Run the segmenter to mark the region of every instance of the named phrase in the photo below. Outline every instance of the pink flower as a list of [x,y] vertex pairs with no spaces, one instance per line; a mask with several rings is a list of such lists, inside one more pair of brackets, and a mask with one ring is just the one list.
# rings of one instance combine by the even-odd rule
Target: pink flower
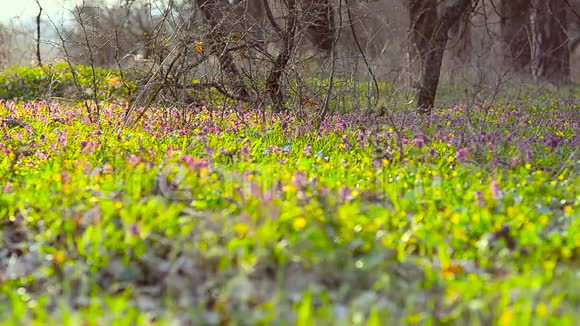
[[209,163],[205,160],[197,159],[190,155],[183,155],[180,160],[184,163],[186,164],[189,169],[192,169],[198,172],[202,169],[206,169],[209,167]]
[[89,155],[93,153],[97,146],[97,143],[93,140],[89,140],[88,142],[84,141],[80,144],[83,145],[83,142],[84,142],[84,146],[82,146],[82,147],[81,153],[85,155]]
[[274,195],[272,191],[267,191],[263,194],[263,198],[262,199],[264,203],[268,203],[272,201],[274,197]]
[[261,198],[262,196],[262,192],[260,188],[257,183],[252,181],[250,184],[250,190],[252,197],[257,198]]
[[4,185],[3,190],[4,193],[8,193],[12,192],[14,187],[13,186],[10,182],[8,182]]
[[90,162],[85,162],[84,165],[83,172],[86,174],[90,174],[92,170],[92,166]]
[[69,174],[66,172],[62,172],[60,175],[61,183],[64,184],[69,183],[71,182],[71,178]]
[[47,159],[48,157],[48,156],[45,151],[41,150],[37,150],[35,153],[36,158],[40,159],[41,160]]
[[510,166],[513,168],[519,166],[521,163],[521,161],[519,157],[515,156],[513,156],[511,160],[511,162]]
[[138,165],[141,161],[141,159],[137,156],[133,154],[132,154],[128,156],[127,161],[130,165],[134,167],[134,166]]
[[61,132],[58,132],[57,140],[58,144],[60,144],[62,148],[66,148],[68,141],[68,129]]
[[185,163],[188,167],[191,167],[193,164],[195,160],[195,158],[193,156],[189,155],[183,155],[180,160]]
[[106,163],[103,167],[102,173],[103,172],[105,174],[112,174],[114,171],[112,167],[109,163]]
[[267,147],[268,150],[275,154],[280,154],[282,151],[278,146],[272,145]]
[[308,183],[307,176],[306,178],[306,173],[302,171],[299,171],[294,174],[292,182],[298,189],[301,189],[305,187]]

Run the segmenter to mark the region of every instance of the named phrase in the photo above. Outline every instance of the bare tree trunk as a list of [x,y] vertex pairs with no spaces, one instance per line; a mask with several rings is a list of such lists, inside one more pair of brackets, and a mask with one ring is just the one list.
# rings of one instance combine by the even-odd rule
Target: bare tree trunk
[[416,90],[415,98],[418,112],[424,114],[429,114],[433,108],[437,91],[444,52],[449,38],[448,31],[461,19],[462,15],[469,14],[473,0],[456,0],[454,4],[442,10],[442,14],[438,13],[438,7],[442,3],[438,0],[409,0],[408,5],[410,17],[410,44],[409,55],[411,59],[411,67],[415,68],[412,74],[412,83]]
[[220,23],[220,14],[219,0],[195,0],[203,15],[212,28],[212,33],[209,38],[209,44],[212,52],[216,54],[221,68],[231,79],[234,89],[234,93],[238,98],[247,99],[249,98],[249,94],[245,86],[240,72],[236,67],[232,54],[226,50],[226,45],[223,41],[225,38],[219,25]]
[[296,0],[288,0],[286,3],[289,13],[286,19],[286,29],[282,30],[273,19],[270,8],[266,1],[263,1],[272,24],[274,26],[283,42],[283,47],[281,52],[277,56],[272,68],[266,81],[266,86],[269,92],[275,111],[282,112],[284,105],[284,94],[281,85],[281,79],[290,59],[294,47],[294,43],[298,20],[296,4]]
[[41,17],[43,9],[40,5],[40,4],[37,0],[37,5],[39,9],[38,15],[36,17],[36,51],[37,65],[42,67],[42,62],[40,45],[41,27]]
[[530,20],[532,35],[531,39],[532,57],[532,74],[536,80],[543,80],[558,85],[566,83],[570,81],[570,52],[568,44],[566,13],[566,0],[533,0],[532,3],[533,8],[530,16]]
[[530,5],[530,0],[504,0],[501,2],[500,13],[501,17],[500,21],[502,38],[506,46],[507,53],[514,68],[518,72],[530,74],[531,52],[529,37],[529,22],[531,6]]

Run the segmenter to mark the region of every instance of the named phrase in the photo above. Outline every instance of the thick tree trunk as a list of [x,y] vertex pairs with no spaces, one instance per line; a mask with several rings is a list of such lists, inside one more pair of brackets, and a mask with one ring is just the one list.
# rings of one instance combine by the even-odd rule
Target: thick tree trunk
[[532,11],[530,16],[531,34],[532,63],[531,68],[533,76],[537,80],[547,81],[554,84],[559,85],[566,83],[570,81],[570,52],[568,44],[566,13],[566,0],[532,0]]
[[433,108],[439,81],[444,52],[449,38],[448,33],[453,26],[461,19],[462,15],[468,15],[472,4],[472,0],[458,0],[452,5],[442,10],[442,14],[438,13],[438,7],[442,3],[438,0],[410,0],[408,4],[410,17],[410,45],[409,54],[412,71],[412,83],[416,90],[415,98],[418,112],[422,114],[429,114]]
[[530,73],[531,53],[529,38],[529,30],[530,26],[529,22],[530,14],[530,0],[502,0],[500,8],[500,15],[501,35],[506,47],[507,53],[509,57],[510,61],[516,71],[529,74]]

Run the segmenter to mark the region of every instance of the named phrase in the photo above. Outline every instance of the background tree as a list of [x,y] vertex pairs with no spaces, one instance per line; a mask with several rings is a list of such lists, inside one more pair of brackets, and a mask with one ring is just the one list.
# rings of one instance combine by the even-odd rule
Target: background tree
[[529,22],[531,10],[531,4],[530,0],[503,0],[500,4],[501,37],[505,45],[506,53],[509,59],[508,60],[513,66],[518,73],[530,74],[531,52],[531,46],[529,40],[530,30],[530,26]]
[[532,76],[536,81],[544,81],[559,85],[570,81],[570,52],[567,16],[572,9],[567,0],[503,0],[501,6],[501,33],[503,40],[506,44],[507,53],[516,70]]
[[448,33],[461,19],[465,15],[470,15],[474,4],[472,0],[458,0],[447,6],[449,2],[436,0],[408,0],[408,7],[410,24],[409,31],[409,50],[412,85],[416,89],[415,102],[419,113],[430,113],[434,105],[437,90],[439,83],[443,57],[449,38]]
[[567,12],[568,8],[566,0],[532,0],[532,9],[530,14],[531,46],[532,53],[531,70],[535,79],[545,81],[559,85],[570,81],[570,50],[568,45],[569,39],[567,31],[568,26],[567,21]]

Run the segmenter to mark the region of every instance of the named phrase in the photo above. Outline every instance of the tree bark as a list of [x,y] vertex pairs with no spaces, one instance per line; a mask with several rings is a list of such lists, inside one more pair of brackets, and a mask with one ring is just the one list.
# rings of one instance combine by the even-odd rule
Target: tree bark
[[556,85],[564,84],[570,81],[570,52],[568,44],[569,41],[567,33],[566,8],[567,10],[566,0],[532,0],[532,9],[530,17],[531,32],[531,47],[532,59],[531,66],[532,74],[536,80],[546,81]]
[[411,67],[415,69],[412,73],[412,84],[416,88],[415,99],[418,113],[429,114],[433,108],[439,81],[444,52],[449,38],[448,31],[461,19],[462,15],[469,14],[472,4],[472,0],[458,0],[452,5],[442,10],[442,14],[438,13],[438,6],[442,3],[438,0],[410,0],[408,4],[410,19],[410,44],[409,55],[411,59]]
[[516,71],[529,74],[530,73],[531,53],[529,38],[529,21],[531,8],[530,4],[530,0],[502,0],[500,8],[500,16],[501,35],[506,47],[507,52],[510,62]]

